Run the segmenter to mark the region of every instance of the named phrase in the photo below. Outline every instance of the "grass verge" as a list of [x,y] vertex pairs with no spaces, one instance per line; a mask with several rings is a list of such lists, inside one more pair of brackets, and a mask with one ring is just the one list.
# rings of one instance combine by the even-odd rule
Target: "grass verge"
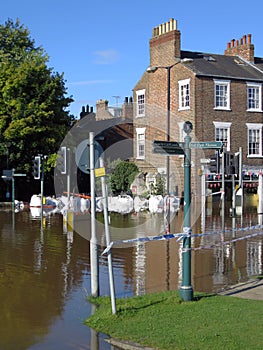
[[221,350],[263,349],[263,326],[262,322],[263,306],[262,301],[247,300],[228,296],[219,296],[196,293],[194,301],[190,302],[182,302],[177,292],[170,292],[157,293],[123,299],[116,299],[117,311],[116,315],[112,315],[110,297],[91,298],[90,301],[98,306],[96,313],[87,319],[86,324],[97,331],[102,332],[114,338],[134,342],[157,349],[166,350],[198,349]]

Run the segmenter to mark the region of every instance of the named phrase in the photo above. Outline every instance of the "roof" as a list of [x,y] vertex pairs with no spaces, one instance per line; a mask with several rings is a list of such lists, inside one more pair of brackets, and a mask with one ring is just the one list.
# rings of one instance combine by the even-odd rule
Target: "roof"
[[204,76],[216,78],[243,80],[258,82],[263,82],[263,58],[255,58],[255,64],[246,61],[239,56],[231,56],[216,54],[197,52],[185,51],[181,51],[181,59],[189,58],[193,60],[184,64],[193,71],[196,76]]

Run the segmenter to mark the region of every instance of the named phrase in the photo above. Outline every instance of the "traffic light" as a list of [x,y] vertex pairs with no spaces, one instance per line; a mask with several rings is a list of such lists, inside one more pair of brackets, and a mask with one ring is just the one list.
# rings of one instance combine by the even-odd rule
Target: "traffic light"
[[220,158],[219,151],[216,151],[216,153],[210,156],[210,159],[209,170],[212,174],[213,173],[219,174],[220,172]]
[[226,152],[225,155],[225,174],[229,175],[231,174],[235,174],[235,160],[234,155],[229,152]]
[[33,161],[33,173],[34,179],[40,179],[41,173],[41,157],[39,156],[35,156],[35,157]]
[[57,168],[61,173],[62,174],[66,174],[67,172],[67,151],[66,147],[61,147],[57,154]]

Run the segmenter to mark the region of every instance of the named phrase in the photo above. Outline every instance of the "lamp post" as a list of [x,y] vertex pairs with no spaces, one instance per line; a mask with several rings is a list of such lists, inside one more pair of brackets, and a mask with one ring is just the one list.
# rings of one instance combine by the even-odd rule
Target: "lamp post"
[[[167,126],[166,130],[167,136],[167,141],[170,141],[170,122],[171,100],[170,98],[171,94],[171,86],[170,82],[171,78],[171,70],[173,67],[181,62],[181,60],[177,61],[173,64],[169,66],[151,66],[147,68],[147,72],[149,73],[153,73],[158,69],[166,69],[167,73]],[[170,200],[169,196],[170,192],[170,158],[168,155],[166,158],[166,185],[168,197],[168,204],[166,216],[166,229],[167,233],[170,233]]]
[[[181,60],[180,60],[178,61],[177,61],[173,64],[169,66],[151,66],[147,68],[147,72],[150,73],[154,73],[156,70],[161,69],[166,69],[167,73],[167,127],[166,131],[167,135],[167,141],[170,141],[170,113],[171,109],[170,102],[171,88],[170,84],[171,70],[174,66],[181,62]],[[168,155],[166,158],[166,167],[167,177],[167,181],[166,185],[168,194],[169,196],[170,188],[170,160]]]
[[[171,82],[170,84],[171,78],[171,69],[175,66],[180,63],[185,63],[190,62],[193,60],[188,58],[184,58],[177,61],[173,64],[168,66],[149,66],[146,71],[149,73],[154,73],[156,70],[161,69],[166,69],[167,73],[167,131],[166,129],[167,135],[167,141],[170,141],[170,123],[171,103]],[[169,196],[170,188],[170,160],[168,155],[166,158],[167,178],[167,190]]]

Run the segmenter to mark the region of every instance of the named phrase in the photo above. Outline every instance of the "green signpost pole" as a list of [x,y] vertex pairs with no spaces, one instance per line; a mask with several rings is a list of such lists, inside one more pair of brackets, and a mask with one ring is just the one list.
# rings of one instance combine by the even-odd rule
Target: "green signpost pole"
[[182,285],[180,289],[180,296],[185,301],[189,301],[193,300],[193,289],[191,285],[191,149],[208,149],[223,150],[223,143],[220,141],[211,141],[191,142],[190,134],[192,130],[192,123],[189,121],[185,121],[183,128],[186,135],[183,142],[166,141],[158,140],[153,140],[153,153],[168,155],[184,155],[184,233],[183,240],[182,263]]
[[184,149],[185,154],[184,159],[184,232],[182,257],[182,284],[180,290],[180,294],[181,298],[185,301],[189,301],[193,300],[193,289],[191,285],[191,151],[190,146],[191,138],[189,134],[192,130],[192,124],[189,122],[184,122],[184,130],[186,134],[185,138]]

